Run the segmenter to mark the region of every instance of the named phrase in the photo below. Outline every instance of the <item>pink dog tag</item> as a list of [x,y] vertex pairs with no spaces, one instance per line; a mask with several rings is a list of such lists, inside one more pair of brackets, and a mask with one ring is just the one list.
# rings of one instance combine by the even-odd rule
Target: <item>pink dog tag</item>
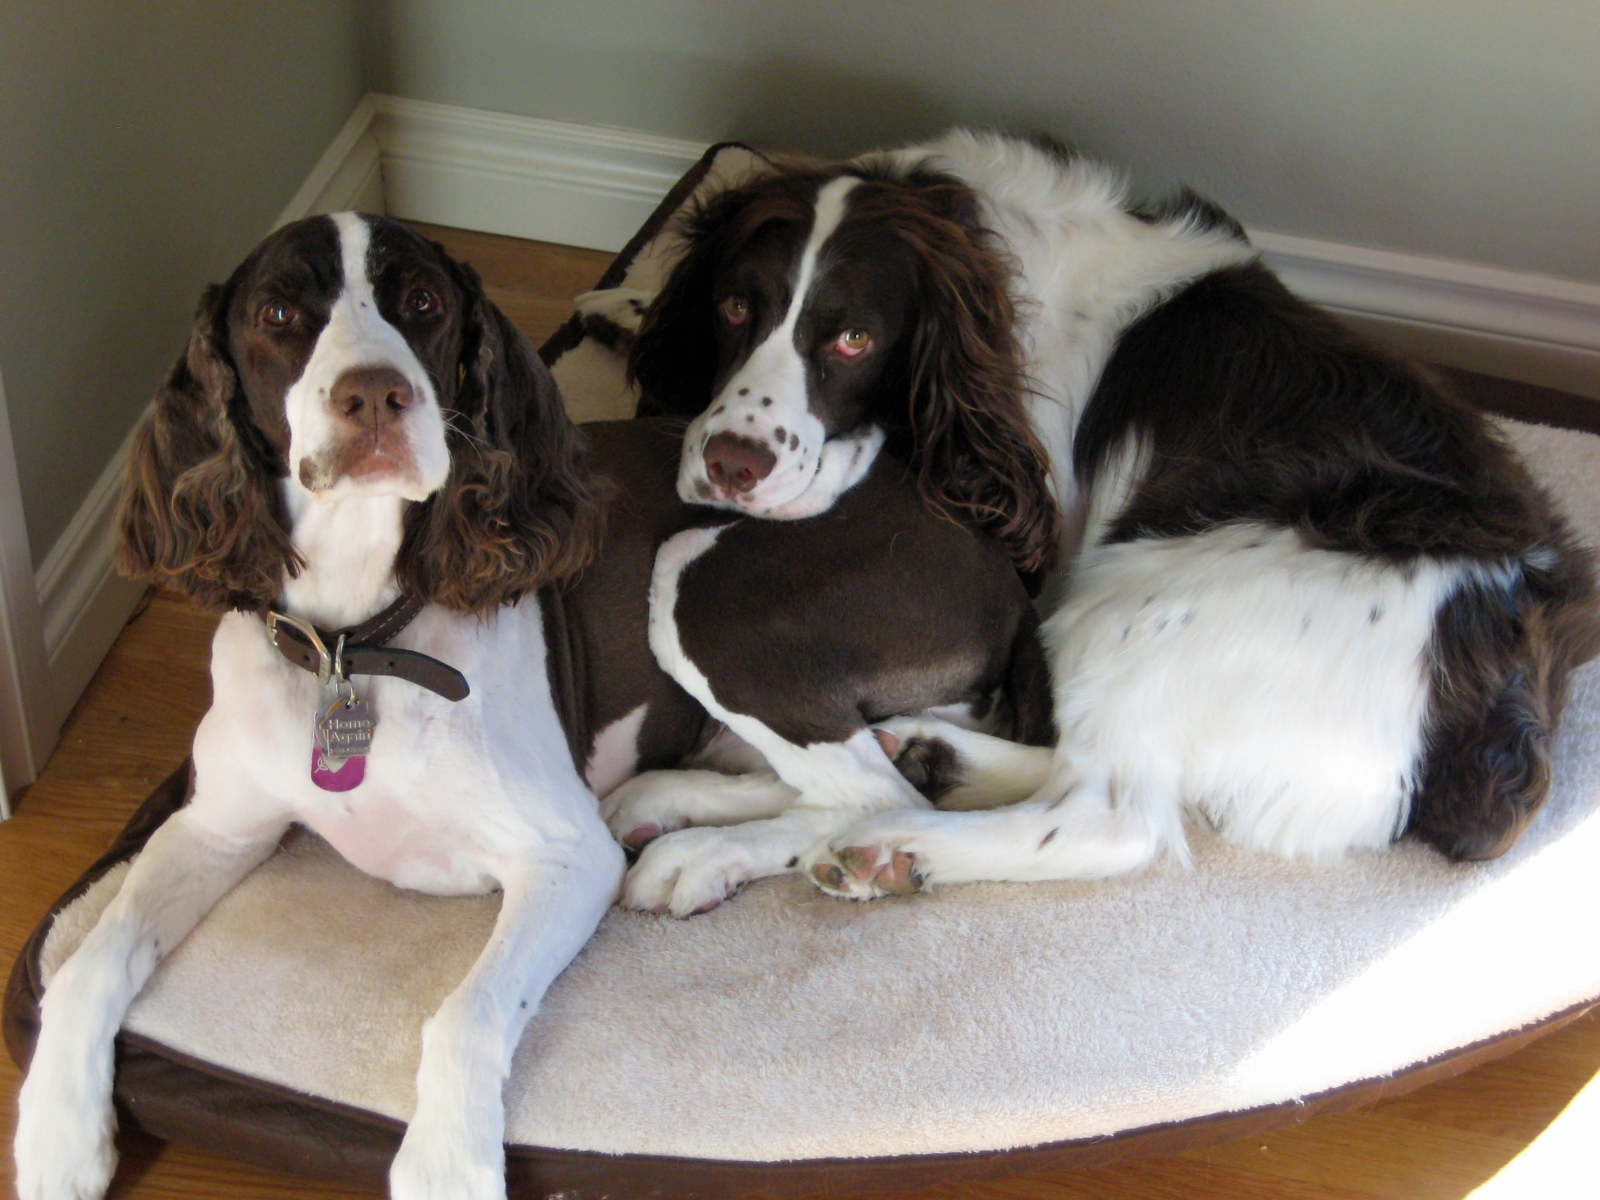
[[311,777],[315,785],[324,790],[335,792],[350,791],[363,781],[366,761],[376,724],[365,701],[356,698],[350,682],[338,677],[335,697],[319,714],[315,722]]
[[321,789],[333,792],[342,792],[351,790],[360,784],[364,778],[366,755],[355,756],[341,761],[332,760],[339,763],[336,769],[325,756],[321,747],[314,745],[312,749],[311,776],[313,783]]

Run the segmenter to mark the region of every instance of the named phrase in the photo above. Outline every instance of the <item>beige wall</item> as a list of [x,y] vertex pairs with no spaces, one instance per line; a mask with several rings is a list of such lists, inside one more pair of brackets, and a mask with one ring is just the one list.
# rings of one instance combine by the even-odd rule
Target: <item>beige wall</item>
[[364,89],[355,0],[274,0],[274,4],[59,0],[6,0],[0,7],[0,349],[32,554],[37,565],[54,544],[182,347],[201,286],[223,277],[266,230],[354,107]]
[[1600,281],[1600,3],[1580,0],[1042,0],[890,3],[879,0],[386,0],[367,7],[376,85],[406,96],[541,117],[608,124],[695,139],[742,137],[829,152],[915,137],[958,120],[1051,131],[1132,169],[1140,190],[1160,192],[1184,181],[1213,196],[1254,227]]

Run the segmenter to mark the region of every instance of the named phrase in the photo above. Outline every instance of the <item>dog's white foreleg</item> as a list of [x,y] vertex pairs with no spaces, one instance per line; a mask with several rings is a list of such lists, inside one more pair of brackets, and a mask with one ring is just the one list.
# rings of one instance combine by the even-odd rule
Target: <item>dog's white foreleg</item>
[[150,838],[132,866],[121,889],[82,944],[50,980],[41,1003],[41,1028],[29,1070],[21,1090],[15,1149],[20,1200],[99,1200],[114,1172],[113,1043],[127,1009],[159,962],[229,890],[274,850],[289,822],[286,813],[222,833],[208,821],[208,809],[193,803],[170,817]]
[[794,871],[804,850],[851,824],[857,814],[852,810],[793,808],[774,818],[719,828],[691,828],[668,834],[647,845],[625,881],[622,903],[625,907],[682,917],[709,910],[737,892],[748,881]]
[[568,842],[545,844],[500,866],[503,894],[500,912],[488,942],[468,974],[424,1026],[416,1108],[390,1172],[390,1193],[394,1200],[503,1200],[505,1194],[503,1086],[519,1039],[551,983],[565,969],[592,934],[616,896],[623,865],[622,851],[592,816],[583,831]]
[[660,835],[691,826],[720,826],[773,817],[791,807],[799,793],[769,770],[747,775],[727,775],[715,771],[686,769],[647,771],[615,788],[602,802],[601,814],[613,833],[624,845],[637,850]]

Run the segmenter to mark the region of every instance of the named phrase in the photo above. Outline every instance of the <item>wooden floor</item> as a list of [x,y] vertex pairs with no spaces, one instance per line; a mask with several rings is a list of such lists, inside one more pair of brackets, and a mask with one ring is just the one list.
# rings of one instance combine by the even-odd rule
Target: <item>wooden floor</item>
[[[1592,1015],[1520,1052],[1447,1082],[1363,1110],[1315,1119],[1272,1137],[1201,1149],[1180,1157],[915,1193],[923,1200],[1169,1200],[1457,1200],[1488,1178],[1544,1128],[1586,1081],[1600,1073],[1600,1019]],[[172,597],[156,594],[126,628],[69,721],[58,749],[10,822],[0,824],[0,969],[9,965],[27,934],[60,892],[102,851],[139,802],[181,761],[210,696],[206,664],[213,619]],[[568,297],[593,285],[609,256],[485,235],[422,227],[477,267],[492,296],[537,343],[565,319]],[[126,1133],[121,1139],[123,1161],[110,1196],[175,1200],[354,1197],[370,1194],[269,1173]],[[0,1054],[0,1136],[8,1152],[14,1124],[18,1070]],[[0,1175],[11,1188],[9,1161]]]

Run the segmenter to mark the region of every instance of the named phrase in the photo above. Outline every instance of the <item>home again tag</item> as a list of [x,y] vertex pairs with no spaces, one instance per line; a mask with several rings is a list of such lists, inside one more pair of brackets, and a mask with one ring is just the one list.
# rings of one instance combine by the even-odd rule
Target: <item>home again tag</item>
[[354,697],[339,696],[320,713],[316,726],[316,740],[328,758],[342,760],[369,754],[375,725],[366,702]]
[[346,791],[358,785],[364,777],[366,756],[370,750],[375,723],[366,702],[351,696],[339,695],[324,709],[320,710],[315,726],[315,744],[313,748],[311,770],[312,781],[321,789],[331,791]]

